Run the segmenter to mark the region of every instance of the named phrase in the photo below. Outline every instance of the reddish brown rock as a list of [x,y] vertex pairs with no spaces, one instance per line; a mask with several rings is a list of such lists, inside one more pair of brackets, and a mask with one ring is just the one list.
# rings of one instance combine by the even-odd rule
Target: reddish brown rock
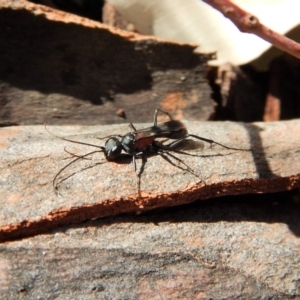
[[[89,156],[90,160],[79,160],[61,173],[57,180],[59,195],[54,193],[52,181],[58,171],[73,159],[63,148],[77,155],[81,155],[98,149],[66,142],[51,136],[46,131],[44,127],[16,127],[4,128],[0,130],[1,158],[1,187],[0,196],[2,209],[0,214],[0,240],[4,240],[43,232],[62,225],[127,212],[139,212],[156,208],[189,203],[198,199],[206,199],[218,196],[252,193],[274,192],[293,189],[300,186],[299,144],[300,138],[300,121],[289,121],[285,122],[241,124],[226,122],[222,123],[186,123],[190,132],[216,141],[230,147],[252,150],[248,151],[231,150],[215,145],[211,148],[206,144],[203,150],[201,145],[193,143],[193,149],[187,149],[188,153],[198,155],[194,156],[172,153],[182,161],[177,160],[166,154],[164,158],[158,155],[150,157],[142,170],[141,161],[137,159],[137,169],[142,171],[139,183],[130,163],[132,158],[125,158],[117,162],[106,162],[102,152]],[[102,127],[49,127],[50,131],[79,141],[103,145],[104,141],[95,138],[117,133],[123,134],[129,131],[127,124]],[[172,164],[165,159],[171,160]]]
[[37,299],[43,294],[43,298],[84,299],[263,299],[296,299],[300,297],[299,282],[300,215],[299,204],[293,203],[291,193],[279,193],[271,195],[228,197],[212,201],[203,201],[188,205],[144,214],[113,217],[82,223],[75,226],[61,227],[55,231],[14,242],[7,242],[0,245],[0,291],[2,299]]

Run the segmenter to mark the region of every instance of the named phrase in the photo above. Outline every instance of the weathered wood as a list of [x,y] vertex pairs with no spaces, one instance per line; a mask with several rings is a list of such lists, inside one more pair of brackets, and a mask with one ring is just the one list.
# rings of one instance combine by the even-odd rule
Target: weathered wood
[[90,20],[26,1],[0,0],[0,87],[0,125],[4,126],[17,124],[22,125],[44,124],[46,121],[52,124],[76,124],[89,125],[119,123],[124,121],[115,113],[120,108],[124,109],[129,120],[137,122],[149,122],[152,117],[147,113],[158,107],[171,111],[174,115],[192,120],[208,120],[214,112],[215,104],[210,95],[211,91],[205,79],[206,62],[211,56],[194,53],[195,45],[181,44],[116,29]]
[[293,57],[288,55],[285,55],[272,61],[269,72],[270,76],[268,84],[268,92],[266,98],[265,110],[263,119],[266,121],[270,121],[283,120],[295,118],[299,118],[300,114],[300,103],[299,99],[300,91],[299,85],[300,67],[299,59]]
[[[60,175],[58,188],[61,195],[56,195],[53,190],[52,181],[56,173],[71,160],[70,155],[64,152],[64,147],[78,156],[98,149],[66,142],[49,135],[43,126],[13,127],[0,129],[1,184],[0,199],[1,203],[0,222],[0,240],[5,240],[40,233],[59,226],[126,212],[139,212],[156,208],[189,203],[198,199],[206,199],[219,196],[249,193],[274,192],[293,189],[300,186],[300,161],[299,157],[300,139],[300,120],[282,122],[244,124],[227,122],[213,123],[186,123],[190,132],[216,141],[230,147],[250,149],[252,151],[227,150],[215,144],[211,149],[207,144],[203,149],[197,142],[189,146],[188,153],[199,155],[195,156],[174,153],[182,162],[166,155],[172,161],[173,165],[159,155],[148,158],[141,175],[139,187],[137,177],[130,164],[132,158],[125,158],[117,162],[106,162],[102,152],[89,156],[90,160],[80,160],[69,167]],[[96,138],[118,133],[123,134],[129,131],[128,125],[112,125],[114,126],[76,127],[48,127],[51,132],[80,141],[103,145],[105,142]],[[141,160],[137,160],[137,168],[141,171]]]
[[248,66],[240,67],[227,64],[221,66],[217,69],[213,69],[210,76],[212,81],[216,80],[214,88],[216,94],[220,93],[220,106],[219,104],[216,118],[219,120],[232,120],[241,122],[253,122],[262,120],[264,110],[267,78],[265,74],[254,70]]

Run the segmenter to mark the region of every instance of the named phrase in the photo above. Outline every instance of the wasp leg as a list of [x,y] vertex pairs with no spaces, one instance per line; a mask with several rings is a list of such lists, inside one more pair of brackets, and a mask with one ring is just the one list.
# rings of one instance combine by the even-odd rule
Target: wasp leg
[[166,115],[171,119],[169,120],[173,120],[173,119],[169,113],[164,111],[160,109],[156,109],[154,115],[153,125],[156,126],[157,126],[157,118],[158,112],[160,112]]
[[136,157],[138,156],[142,156],[142,159],[144,159],[144,152],[140,152],[136,153],[132,155],[132,164],[134,172],[136,172]]
[[136,158],[134,154],[132,157],[132,166],[135,173],[136,171]]
[[[184,161],[171,153],[169,152],[172,151],[173,151],[173,150],[168,147],[168,144],[167,146],[161,143],[156,141],[156,143],[152,145],[151,149],[158,154],[169,163],[175,167],[176,167],[182,170],[187,171],[193,175],[199,178],[199,177],[192,168],[187,165]],[[165,155],[168,155],[179,162],[179,163],[183,164],[186,168],[184,168],[178,165],[175,165],[170,159],[170,158]],[[175,152],[183,154],[187,154],[187,153],[179,151],[175,151],[173,152]]]
[[[159,112],[162,113],[166,115],[171,119],[169,120],[173,120],[173,119],[169,113],[164,111],[160,109],[156,109],[154,115],[153,122],[153,126],[157,126],[157,116]],[[133,124],[131,123],[129,125],[134,131],[138,131],[137,130]]]
[[141,156],[142,160],[142,163],[140,169],[138,173],[136,173],[137,177],[137,183],[138,193],[139,197],[142,197],[141,192],[141,180],[143,172],[144,172],[147,161],[147,158],[145,154],[143,152]]
[[135,131],[137,131],[137,130],[133,124],[134,123],[130,123],[129,125],[131,128],[132,129]]
[[198,135],[189,134],[183,138],[185,139],[189,137],[192,137],[202,141],[206,142],[210,144],[211,147],[213,143],[214,144],[215,144],[220,146],[226,149],[232,150],[247,151],[251,151],[251,149],[244,149],[232,147],[227,146],[223,144],[216,142],[212,140],[197,136]]
[[241,149],[237,148],[229,147],[220,143],[214,141],[210,139],[204,138],[196,135],[190,134],[188,134],[182,138],[179,139],[167,145],[164,145],[165,147],[170,148],[176,147],[176,145],[177,145],[186,139],[190,137],[206,142],[210,144],[210,147],[214,144],[218,145],[226,149],[235,150],[247,150],[245,149]]
[[166,145],[161,142],[157,142],[156,140],[155,145],[155,147],[160,148],[164,150],[170,150],[176,152],[175,149],[170,149],[173,148],[174,148],[183,141],[187,138],[189,137],[187,136],[184,137],[179,139]]

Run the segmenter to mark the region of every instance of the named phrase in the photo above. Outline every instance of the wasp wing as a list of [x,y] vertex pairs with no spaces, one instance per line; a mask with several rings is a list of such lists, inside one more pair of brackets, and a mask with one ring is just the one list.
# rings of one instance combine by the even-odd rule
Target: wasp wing
[[181,122],[177,120],[170,120],[170,121],[158,124],[158,125],[138,130],[134,132],[135,136],[136,136],[136,140],[148,138],[152,137],[153,138],[157,138],[162,137],[174,139],[180,138],[187,134],[187,131],[185,125]]

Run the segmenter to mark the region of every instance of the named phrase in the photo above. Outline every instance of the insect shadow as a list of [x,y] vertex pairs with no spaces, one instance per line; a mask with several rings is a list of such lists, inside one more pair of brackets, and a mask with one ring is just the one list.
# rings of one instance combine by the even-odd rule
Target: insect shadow
[[[210,147],[214,144],[218,145],[226,149],[235,150],[250,151],[246,149],[230,147],[206,138],[191,134],[189,134],[184,124],[178,120],[173,120],[170,114],[157,108],[154,114],[153,126],[137,130],[131,122],[129,125],[132,130],[124,135],[116,134],[97,139],[103,140],[106,139],[105,145],[101,146],[73,140],[58,136],[52,133],[45,127],[50,134],[63,140],[74,143],[99,148],[84,155],[77,155],[65,150],[67,152],[75,158],[63,167],[59,171],[55,176],[52,183],[55,191],[58,192],[58,187],[61,182],[73,176],[76,172],[61,180],[57,184],[56,181],[61,173],[72,164],[81,159],[88,159],[88,156],[96,153],[103,152],[107,161],[121,162],[124,156],[130,157],[133,168],[137,175],[138,181],[138,190],[140,195],[141,176],[144,171],[147,158],[153,155],[159,155],[169,163],[178,168],[189,172],[199,178],[192,168],[187,165],[183,160],[171,153],[171,152],[188,155],[202,157],[215,156],[217,155],[206,155],[208,156],[194,154],[183,151],[181,147],[186,147],[190,139],[194,139],[198,140],[198,147],[204,148],[204,142],[209,143]],[[169,121],[157,124],[157,117],[159,112],[166,115],[169,119]],[[136,172],[136,158],[142,158],[142,164],[139,172]],[[170,158],[176,160],[178,164],[175,164]],[[166,140],[175,140],[167,144]],[[158,140],[158,138],[164,138],[165,140]],[[82,169],[85,170],[92,167],[92,166]],[[104,162],[97,164],[103,164]]]

